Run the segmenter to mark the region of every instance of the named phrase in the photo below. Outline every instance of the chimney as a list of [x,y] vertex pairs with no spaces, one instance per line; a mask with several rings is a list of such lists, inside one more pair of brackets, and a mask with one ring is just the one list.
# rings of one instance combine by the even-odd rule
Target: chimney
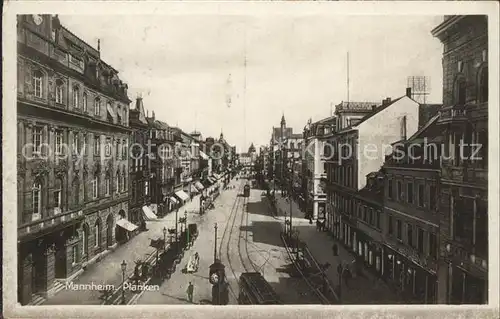
[[152,114],[152,119],[155,120],[155,113],[153,109]]
[[377,105],[372,105],[371,107],[373,112],[377,107]]
[[410,98],[412,97],[411,90],[411,88],[409,87],[407,88],[406,89],[406,96]]

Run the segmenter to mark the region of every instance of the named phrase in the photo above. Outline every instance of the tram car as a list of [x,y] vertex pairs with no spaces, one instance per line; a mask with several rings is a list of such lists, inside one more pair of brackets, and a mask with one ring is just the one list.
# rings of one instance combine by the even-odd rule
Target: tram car
[[244,187],[244,197],[249,197],[250,195],[250,185],[248,184],[247,183]]
[[239,289],[238,304],[243,305],[247,305],[251,304],[255,305],[259,305],[282,304],[279,297],[271,286],[259,272],[247,272],[241,274],[239,281]]

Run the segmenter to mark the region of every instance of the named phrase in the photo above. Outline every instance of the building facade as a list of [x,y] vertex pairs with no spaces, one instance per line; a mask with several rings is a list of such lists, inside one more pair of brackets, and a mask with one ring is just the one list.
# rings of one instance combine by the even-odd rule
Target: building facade
[[129,137],[129,99],[127,95],[127,85],[120,80],[117,71],[100,59],[99,44],[96,50],[61,25],[57,16],[43,15],[19,15],[17,27],[18,53],[18,100],[18,284],[19,302],[27,305],[35,295],[50,297],[56,279],[65,280],[80,273],[84,266],[95,261],[100,255],[113,248],[124,233],[120,231],[119,220],[128,218],[128,159],[127,148]]
[[[356,197],[358,192],[366,186],[368,174],[378,171],[384,163],[385,157],[392,149],[391,144],[407,137],[417,131],[418,123],[419,104],[405,95],[393,101],[385,99],[381,105],[373,108],[372,112],[359,120],[356,124],[346,127],[341,127],[337,131],[325,136],[325,140],[328,145],[325,163],[327,174],[327,198],[326,211],[327,228],[332,231],[334,236],[349,249],[355,252],[359,250],[356,234],[358,224],[357,219]],[[343,125],[343,121],[338,122]]]
[[487,16],[445,16],[444,21],[431,32],[443,43],[443,106],[438,123],[442,131],[445,153],[442,160],[439,210],[440,216],[440,253],[441,257],[440,276],[447,279],[440,281],[439,294],[439,301],[445,303],[488,303],[488,292],[488,177],[488,39]]

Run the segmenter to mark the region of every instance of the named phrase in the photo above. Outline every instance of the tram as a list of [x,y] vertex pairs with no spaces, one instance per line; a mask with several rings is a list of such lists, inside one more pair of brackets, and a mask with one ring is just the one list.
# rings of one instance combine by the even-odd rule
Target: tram
[[248,184],[247,183],[244,187],[244,197],[249,197],[250,195],[250,185]]
[[241,274],[239,281],[239,291],[238,304],[242,305],[255,304],[259,305],[282,304],[279,297],[271,286],[259,272],[247,272]]

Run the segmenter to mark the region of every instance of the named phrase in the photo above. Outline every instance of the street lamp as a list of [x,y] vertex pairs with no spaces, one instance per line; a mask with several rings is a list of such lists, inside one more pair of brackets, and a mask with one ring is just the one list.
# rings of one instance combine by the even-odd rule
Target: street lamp
[[125,279],[125,273],[127,266],[127,264],[124,259],[122,263],[121,262],[122,278],[122,299],[121,303],[124,304],[125,304],[125,295],[124,291],[125,291],[124,285]]
[[165,226],[163,229],[164,241],[164,243],[163,248],[165,249],[163,249],[165,252],[166,248],[166,238],[167,230]]
[[215,223],[214,228],[215,232],[213,233],[215,233],[214,237],[215,235],[214,248],[214,263],[216,262],[217,258],[217,227],[218,229],[217,223]]

